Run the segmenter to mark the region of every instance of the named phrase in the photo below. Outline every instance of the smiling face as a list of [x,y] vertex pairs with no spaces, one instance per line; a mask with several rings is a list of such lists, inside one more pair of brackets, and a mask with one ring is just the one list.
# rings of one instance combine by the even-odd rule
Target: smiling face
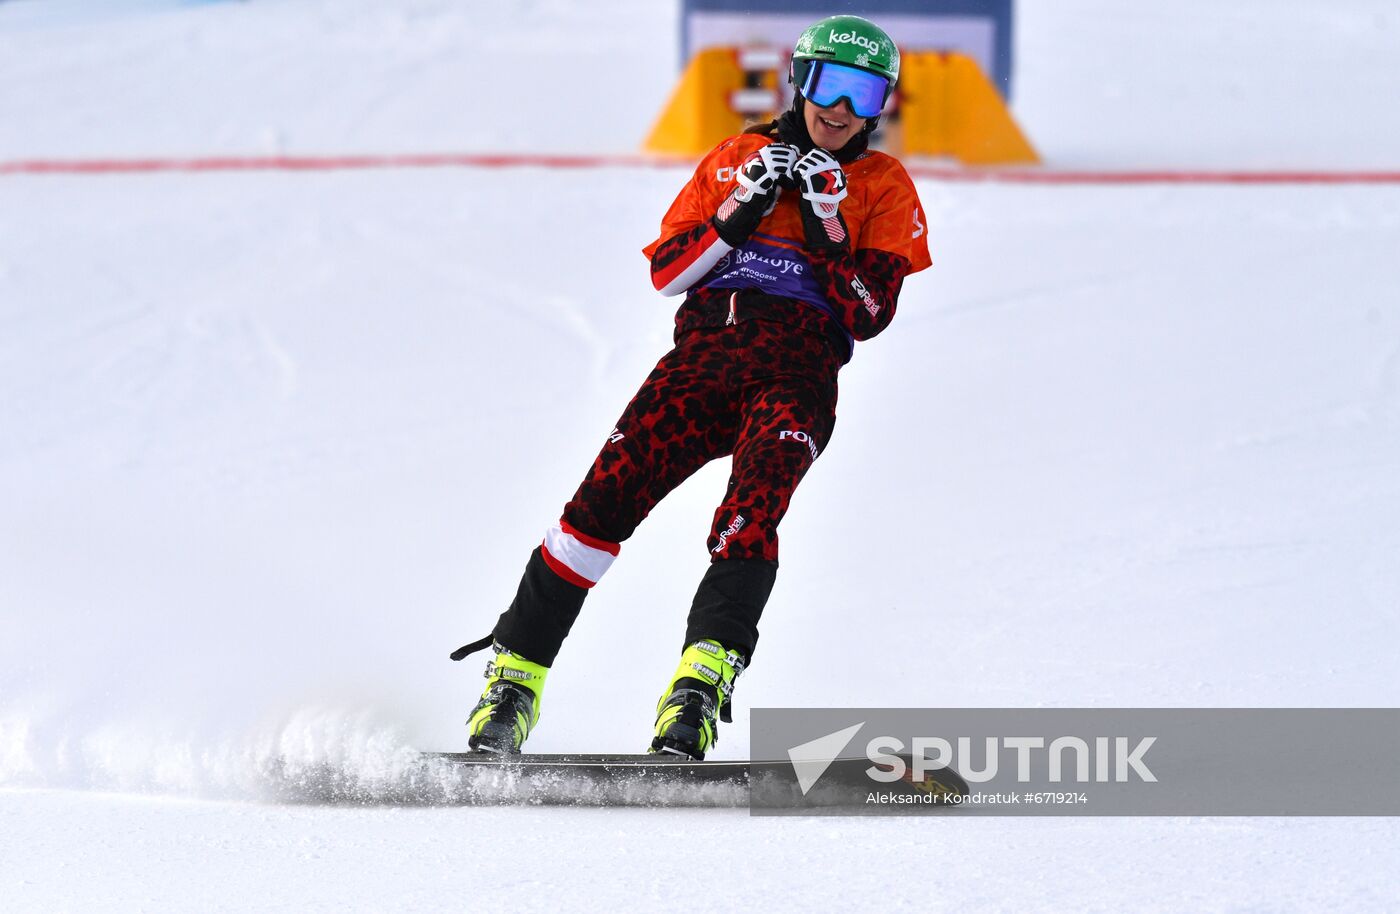
[[865,126],[866,119],[855,116],[846,100],[842,99],[832,108],[819,107],[809,99],[804,104],[804,118],[808,132],[816,146],[832,152],[841,149]]

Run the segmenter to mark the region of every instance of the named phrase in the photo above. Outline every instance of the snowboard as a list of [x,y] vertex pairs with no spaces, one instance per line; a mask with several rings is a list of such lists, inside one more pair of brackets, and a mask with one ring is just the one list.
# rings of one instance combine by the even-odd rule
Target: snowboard
[[438,764],[476,786],[476,801],[489,801],[493,794],[502,802],[667,805],[752,805],[772,809],[867,805],[871,794],[883,795],[879,805],[951,806],[970,793],[966,781],[950,768],[929,771],[916,781],[910,758],[904,755],[905,776],[891,782],[876,781],[867,774],[868,769],[882,767],[865,758],[837,758],[805,790],[800,786],[792,764],[786,760],[698,760],[658,754],[528,754],[448,753],[423,753],[425,761]]

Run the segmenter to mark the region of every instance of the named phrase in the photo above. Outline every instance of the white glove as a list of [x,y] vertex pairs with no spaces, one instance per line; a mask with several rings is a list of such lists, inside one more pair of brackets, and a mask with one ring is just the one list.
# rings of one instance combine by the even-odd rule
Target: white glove
[[777,143],[764,146],[751,155],[737,171],[736,180],[739,186],[721,205],[714,218],[715,229],[722,239],[733,247],[741,246],[776,205],[782,183],[791,181],[798,154],[794,147]]
[[800,209],[808,248],[843,249],[847,247],[848,235],[845,223],[839,211],[841,202],[848,196],[846,177],[839,162],[826,149],[814,148],[799,159],[793,168],[792,173],[801,191]]

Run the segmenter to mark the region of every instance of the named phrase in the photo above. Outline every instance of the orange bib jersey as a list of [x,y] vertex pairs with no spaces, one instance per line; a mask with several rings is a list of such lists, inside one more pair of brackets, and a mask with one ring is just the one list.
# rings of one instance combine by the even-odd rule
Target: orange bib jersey
[[[745,134],[724,141],[703,159],[663,218],[660,236],[642,251],[653,260],[653,282],[665,294],[752,289],[805,304],[834,319],[848,338],[866,339],[888,324],[903,276],[930,267],[923,210],[912,182],[898,160],[879,152],[867,152],[843,166],[849,191],[839,210],[846,223],[852,252],[843,258],[804,249],[798,190],[783,190],[774,209],[744,244],[732,249],[710,231],[703,231],[720,205],[737,187],[734,174],[758,149],[772,141],[765,135]],[[672,250],[657,251],[683,235],[688,250],[682,255]]]

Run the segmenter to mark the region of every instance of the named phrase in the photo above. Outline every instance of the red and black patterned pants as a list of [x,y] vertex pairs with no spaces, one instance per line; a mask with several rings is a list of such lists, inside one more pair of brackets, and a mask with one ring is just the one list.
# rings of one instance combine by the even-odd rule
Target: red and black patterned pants
[[829,336],[775,321],[745,319],[734,325],[684,330],[632,399],[581,485],[565,507],[561,521],[533,553],[514,601],[492,632],[497,642],[541,664],[551,665],[590,588],[601,578],[625,542],[660,500],[708,462],[731,454],[734,460],[725,496],[713,516],[706,544],[713,559],[689,613],[685,643],[710,638],[750,656],[757,639],[757,622],[775,580],[778,552],[778,527],[789,506],[795,489],[830,440],[834,427],[838,372],[843,361]]
[[708,462],[732,454],[732,469],[725,497],[714,514],[706,545],[715,559],[778,559],[778,528],[799,482],[830,440],[834,427],[840,359],[825,337],[776,322],[755,320],[717,328],[700,328],[684,332],[673,350],[663,357],[622,414],[613,433],[562,515],[566,523],[587,535],[616,544],[626,540],[660,500]]

